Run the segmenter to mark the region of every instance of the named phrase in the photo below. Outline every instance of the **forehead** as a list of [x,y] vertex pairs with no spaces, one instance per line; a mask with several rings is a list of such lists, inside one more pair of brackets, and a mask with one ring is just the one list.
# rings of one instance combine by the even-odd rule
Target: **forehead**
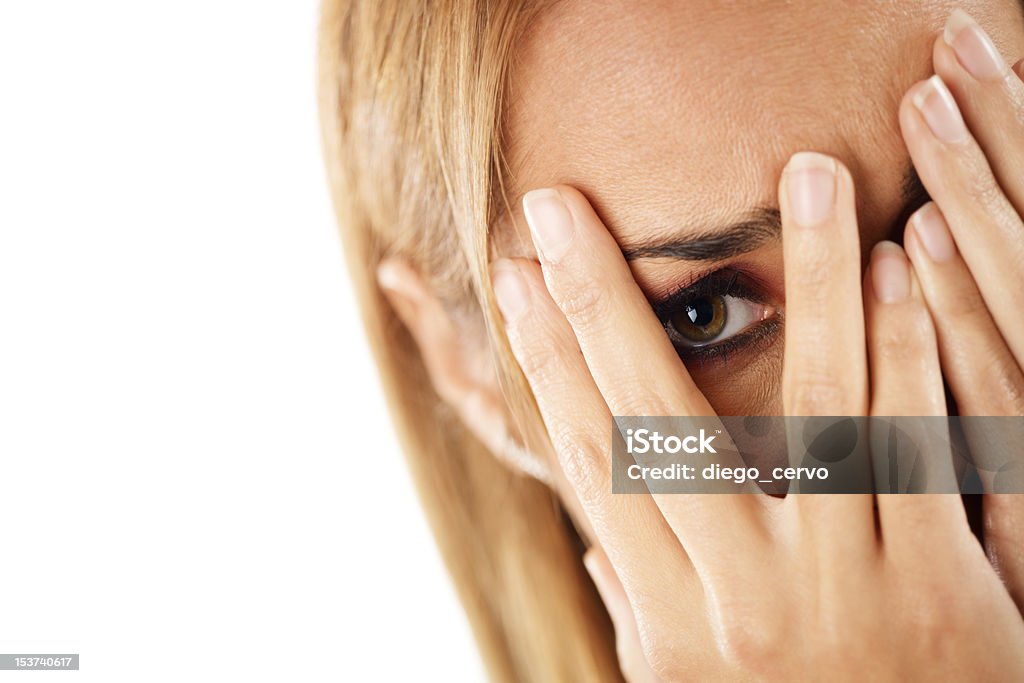
[[909,85],[930,73],[931,43],[944,20],[947,9],[924,3],[874,2],[774,2],[562,0],[543,12],[527,31],[512,72],[507,120],[507,151],[516,192],[558,182],[573,183],[589,195],[614,232],[643,234],[664,225],[669,215],[675,227],[684,228],[731,219],[757,205],[774,205],[778,174],[791,153],[807,149],[834,154],[853,170],[862,208],[869,212],[896,201],[908,161],[899,134],[896,106]]

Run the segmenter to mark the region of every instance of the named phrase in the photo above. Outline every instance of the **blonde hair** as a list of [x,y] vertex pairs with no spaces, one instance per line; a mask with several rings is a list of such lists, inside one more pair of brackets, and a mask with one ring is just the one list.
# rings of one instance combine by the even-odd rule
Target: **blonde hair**
[[[483,319],[484,329],[495,330],[496,318],[487,276],[489,231],[508,208],[502,193],[501,117],[514,40],[538,9],[523,1],[452,0],[323,0],[319,40],[319,91],[322,131],[331,191],[352,278],[396,426],[425,511],[471,623],[491,679],[505,681],[621,681],[608,618],[581,566],[581,546],[556,497],[546,486],[509,470],[473,438],[433,389],[416,345],[380,292],[375,279],[376,267],[384,256],[399,255],[417,269],[446,303]],[[509,366],[507,349],[499,344],[498,360]]]

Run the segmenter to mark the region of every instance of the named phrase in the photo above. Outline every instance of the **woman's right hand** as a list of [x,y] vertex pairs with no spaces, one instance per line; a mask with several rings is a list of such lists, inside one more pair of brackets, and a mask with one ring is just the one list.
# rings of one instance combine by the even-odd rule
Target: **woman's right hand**
[[[560,464],[601,548],[588,561],[618,628],[620,661],[630,680],[733,679],[855,676],[859,679],[926,677],[989,679],[1024,678],[1024,622],[970,530],[958,495],[878,496],[866,495],[795,495],[780,499],[759,495],[613,495],[608,439],[613,415],[713,415],[712,408],[695,386],[634,279],[616,243],[582,195],[568,186],[530,193],[523,201],[541,262],[504,259],[493,266],[494,290],[514,353],[529,382]],[[829,157],[801,153],[788,164],[780,186],[786,271],[786,360],[782,387],[787,415],[943,415],[942,384],[934,331],[920,290],[902,250],[890,243],[877,246],[863,284],[851,177],[842,165]]]

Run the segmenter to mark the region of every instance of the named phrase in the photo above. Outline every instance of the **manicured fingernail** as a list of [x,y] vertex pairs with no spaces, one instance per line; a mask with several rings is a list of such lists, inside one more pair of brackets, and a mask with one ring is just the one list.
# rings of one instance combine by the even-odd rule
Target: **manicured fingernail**
[[915,235],[927,254],[934,262],[941,263],[946,262],[952,259],[956,252],[956,248],[944,217],[934,202],[929,202],[911,216],[910,222]]
[[813,152],[802,152],[794,155],[790,160],[784,172],[788,201],[794,221],[801,227],[814,227],[822,223],[832,214],[835,201],[836,181],[836,163],[831,157]]
[[912,98],[913,103],[920,112],[934,135],[941,140],[948,143],[956,143],[961,142],[967,138],[967,129],[951,93],[938,75],[934,75],[919,86]]
[[1012,68],[1013,72],[1022,80],[1024,80],[1024,59],[1020,59],[1022,60],[1017,61]]
[[529,294],[526,284],[517,266],[511,262],[503,259],[495,262],[491,268],[492,285],[497,305],[507,324],[515,321],[527,307]]
[[575,229],[572,217],[560,194],[554,189],[544,188],[528,192],[523,199],[524,211],[536,244],[546,261],[555,262],[565,254],[574,234]]
[[944,41],[953,48],[961,65],[972,75],[979,80],[1000,80],[1005,76],[1007,67],[1005,62],[987,33],[964,10],[956,9],[949,17],[944,30]]
[[884,241],[879,243],[874,247],[871,260],[872,282],[875,295],[879,302],[888,304],[901,302],[910,295],[910,273],[907,259],[902,249],[893,242]]

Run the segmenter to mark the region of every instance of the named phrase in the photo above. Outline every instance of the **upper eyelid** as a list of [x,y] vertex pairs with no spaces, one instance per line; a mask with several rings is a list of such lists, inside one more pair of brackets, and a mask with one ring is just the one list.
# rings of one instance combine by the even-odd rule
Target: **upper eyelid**
[[743,280],[752,279],[750,275],[741,270],[728,267],[722,267],[709,272],[698,275],[688,284],[677,288],[655,301],[651,301],[652,308],[658,317],[663,320],[676,311],[679,305],[687,300],[708,293],[708,288],[712,286],[709,281],[718,276],[728,274],[729,284],[720,291],[715,291],[716,294],[727,294],[758,303],[765,303],[767,299],[766,294],[757,291],[758,285],[749,286]]

